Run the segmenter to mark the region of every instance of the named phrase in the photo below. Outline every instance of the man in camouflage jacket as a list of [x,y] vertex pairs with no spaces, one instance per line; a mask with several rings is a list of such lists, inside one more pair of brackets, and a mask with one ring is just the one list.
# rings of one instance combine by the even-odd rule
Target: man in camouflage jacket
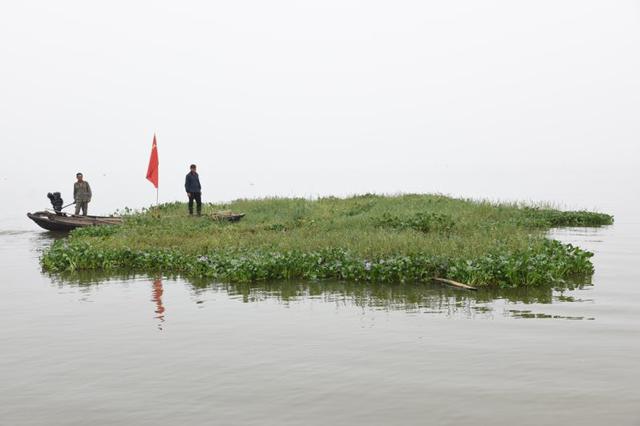
[[74,185],[74,191],[75,211],[75,215],[78,215],[82,209],[82,215],[86,216],[88,209],[88,204],[91,200],[92,194],[90,186],[88,182],[83,180],[83,176],[81,172],[76,174],[77,181]]

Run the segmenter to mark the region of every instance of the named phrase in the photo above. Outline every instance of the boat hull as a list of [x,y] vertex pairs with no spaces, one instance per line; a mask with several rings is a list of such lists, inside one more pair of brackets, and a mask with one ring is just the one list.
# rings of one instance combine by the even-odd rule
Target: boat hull
[[77,228],[93,226],[118,225],[122,223],[122,219],[118,217],[88,216],[82,216],[68,215],[65,213],[58,214],[45,211],[26,214],[27,216],[42,228],[50,231],[67,232]]
[[218,221],[221,221],[238,222],[246,215],[243,213],[219,212],[217,212],[213,214],[212,213],[211,218]]

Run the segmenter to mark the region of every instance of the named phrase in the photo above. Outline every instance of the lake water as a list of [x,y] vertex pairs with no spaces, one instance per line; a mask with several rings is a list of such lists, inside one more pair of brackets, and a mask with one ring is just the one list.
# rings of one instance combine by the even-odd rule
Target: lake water
[[0,287],[0,348],[0,425],[166,425],[178,423],[194,425],[380,425],[401,424],[640,425],[640,222],[626,214],[613,226],[600,229],[565,229],[552,232],[552,236],[596,252],[593,285],[572,291],[490,292],[471,293],[440,287],[391,285],[368,286],[334,283],[277,283],[240,286],[206,282],[190,282],[174,277],[85,277],[66,280],[42,274],[37,258],[54,237],[17,216],[2,223],[0,250],[3,278]]
[[[0,426],[349,425],[559,425],[640,425],[640,1],[334,1],[30,1],[1,1],[0,12]],[[27,219],[24,213],[49,207],[45,193],[59,191],[68,204],[76,172],[83,172],[93,191],[90,214],[108,214],[117,210],[185,199],[183,180],[191,163],[198,164],[205,202],[257,197],[413,193],[439,193],[493,200],[547,201],[563,209],[587,208],[615,214],[616,224],[603,229],[560,229],[551,235],[593,251],[596,272],[591,285],[571,291],[467,292],[443,287],[294,282],[238,286],[170,277],[103,277],[91,275],[64,280],[41,273],[39,254],[54,238]],[[153,135],[159,144],[160,194],[145,179]]]

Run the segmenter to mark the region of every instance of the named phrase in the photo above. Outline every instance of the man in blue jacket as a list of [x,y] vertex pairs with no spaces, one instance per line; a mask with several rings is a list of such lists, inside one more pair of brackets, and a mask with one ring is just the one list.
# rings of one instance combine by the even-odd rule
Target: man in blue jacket
[[189,208],[189,214],[193,216],[193,203],[195,199],[197,206],[197,215],[200,216],[202,207],[201,196],[201,186],[198,173],[196,171],[196,165],[192,164],[190,167],[190,172],[186,175],[185,184],[185,189],[187,193],[189,200],[188,206]]

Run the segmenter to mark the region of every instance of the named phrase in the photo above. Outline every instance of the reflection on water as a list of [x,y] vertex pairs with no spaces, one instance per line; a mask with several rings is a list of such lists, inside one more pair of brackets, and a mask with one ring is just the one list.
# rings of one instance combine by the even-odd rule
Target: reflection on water
[[[591,283],[580,283],[563,290],[551,288],[480,289],[475,293],[436,284],[378,284],[329,281],[311,282],[270,282],[237,284],[216,282],[200,279],[185,279],[178,276],[152,277],[130,273],[104,274],[93,272],[78,272],[70,274],[49,275],[50,280],[61,288],[81,287],[82,300],[88,301],[94,288],[114,281],[138,285],[151,284],[151,300],[154,304],[154,316],[159,330],[163,329],[166,318],[166,297],[164,284],[179,282],[186,286],[194,295],[195,303],[204,307],[207,294],[222,295],[246,303],[275,302],[284,306],[312,301],[332,304],[341,309],[363,309],[396,311],[464,318],[495,318],[593,320],[594,315],[575,315],[550,311],[544,307],[581,303],[589,304],[594,302],[585,292],[576,292],[572,290],[590,288]],[[575,229],[553,231],[552,236],[578,243],[599,241],[603,230]],[[33,233],[32,244],[39,251],[66,234],[47,232]],[[523,305],[538,305],[533,310]]]
[[[334,304],[338,308],[354,308],[440,315],[447,317],[480,318],[493,318],[496,314],[501,317],[569,319],[595,319],[588,317],[570,316],[540,313],[535,315],[529,311],[509,308],[517,304],[544,304],[586,302],[591,300],[564,294],[566,290],[548,288],[482,289],[472,292],[437,284],[397,284],[359,283],[335,281],[293,281],[250,283],[222,283],[199,279],[187,280],[174,276],[164,277],[165,282],[182,283],[188,287],[194,296],[194,303],[204,306],[207,294],[221,294],[244,303],[276,302],[284,306],[311,301]],[[61,289],[70,286],[79,287],[85,290],[117,281],[137,284],[152,283],[152,300],[155,304],[154,318],[159,320],[158,327],[161,331],[165,320],[164,291],[162,278],[150,279],[144,275],[129,274],[104,276],[94,273],[78,273],[49,276]],[[583,288],[589,284],[571,288]]]
[[159,278],[153,281],[152,288],[152,301],[155,302],[156,307],[155,311],[156,315],[155,318],[159,320],[158,327],[159,330],[162,330],[162,325],[165,320],[164,316],[165,308],[163,304],[162,297],[164,291],[163,288],[162,280]]
[[529,310],[509,310],[513,317],[518,318],[532,318],[555,319],[580,320],[595,320],[595,318],[591,317],[578,316],[556,315],[541,313],[535,313]]
[[549,288],[515,289],[482,289],[476,292],[469,292],[435,284],[431,285],[421,284],[370,284],[339,282],[321,282],[315,283],[293,282],[258,284],[193,284],[196,288],[209,289],[213,291],[222,291],[233,297],[240,298],[244,303],[258,302],[273,298],[284,304],[293,303],[306,299],[318,299],[326,303],[332,303],[345,306],[350,305],[366,308],[440,314],[447,316],[462,316],[466,317],[491,316],[495,310],[497,301],[519,303],[539,303],[548,304],[562,297],[562,293]]

